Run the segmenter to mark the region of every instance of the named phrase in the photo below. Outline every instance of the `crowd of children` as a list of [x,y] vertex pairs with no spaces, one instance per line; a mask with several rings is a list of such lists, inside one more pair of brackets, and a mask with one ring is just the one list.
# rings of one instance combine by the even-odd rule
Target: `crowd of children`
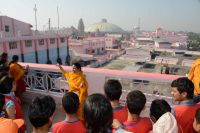
[[[192,81],[185,77],[182,77],[175,80],[171,83],[171,94],[174,100],[178,102],[177,106],[171,107],[164,99],[156,99],[151,102],[149,117],[142,117],[141,113],[145,108],[146,98],[142,91],[136,90],[130,91],[126,98],[126,105],[122,106],[119,101],[122,93],[122,88],[121,84],[118,80],[112,79],[108,80],[104,85],[104,95],[96,93],[88,96],[84,95],[84,99],[80,99],[80,95],[78,92],[78,95],[72,91],[67,92],[63,95],[62,102],[62,107],[66,115],[63,120],[52,125],[56,108],[56,104],[54,100],[51,96],[38,96],[33,99],[28,109],[28,117],[33,127],[32,132],[35,133],[46,133],[50,132],[55,133],[109,133],[113,132],[120,133],[127,133],[131,132],[136,133],[195,133],[195,132],[200,133],[200,104],[194,102],[193,98],[194,96],[194,85]],[[16,95],[16,90],[18,90],[21,84],[18,80],[23,80],[23,73],[20,66],[16,66],[20,78],[14,79],[14,75],[10,69],[13,62],[9,64],[5,56],[1,56],[0,65],[0,133],[22,133],[26,132],[26,123],[24,120],[24,116],[21,108],[20,99]],[[82,80],[80,80],[80,89],[84,86]],[[83,75],[82,78],[87,86],[87,81]],[[66,74],[66,72],[62,70],[62,67],[58,65],[64,74]],[[80,113],[82,113],[82,117],[80,117]],[[14,57],[15,60],[18,57]],[[68,74],[67,78],[70,78]]]

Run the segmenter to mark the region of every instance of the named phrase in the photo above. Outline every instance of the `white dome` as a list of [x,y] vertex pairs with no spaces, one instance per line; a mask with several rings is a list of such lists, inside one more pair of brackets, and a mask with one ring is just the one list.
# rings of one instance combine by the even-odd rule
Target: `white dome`
[[100,32],[107,33],[120,33],[124,32],[119,26],[109,23],[108,23],[106,19],[102,19],[102,21],[98,23],[96,23],[86,28],[85,32],[96,32],[98,29]]

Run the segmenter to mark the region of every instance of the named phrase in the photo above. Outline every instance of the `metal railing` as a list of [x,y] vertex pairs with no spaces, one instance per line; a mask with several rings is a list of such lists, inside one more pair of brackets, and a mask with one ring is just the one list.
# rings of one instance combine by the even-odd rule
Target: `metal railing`
[[[148,75],[150,74],[142,73],[130,73],[130,74],[124,71],[117,71],[100,69],[88,68],[84,68],[84,72],[88,81],[89,85],[89,94],[98,92],[103,93],[103,86],[105,82],[109,79],[117,79],[121,82],[123,90],[123,93],[121,97],[121,103],[124,104],[126,100],[126,96],[130,91],[135,90],[141,90],[146,96],[148,105],[150,104],[152,100],[160,98],[167,100],[169,104],[173,104],[173,101],[171,97],[170,90],[170,85],[172,80],[178,77],[178,76],[155,74],[154,75],[156,76],[152,77]],[[37,65],[37,67],[31,67],[31,64],[30,67],[29,71],[25,76],[25,81],[27,86],[27,90],[31,92],[37,93],[39,94],[44,93],[48,95],[52,95],[60,97],[64,94],[64,92],[68,90],[68,85],[66,80],[55,66],[51,65],[52,67],[45,65]],[[67,68],[69,70],[70,70],[68,66]]]

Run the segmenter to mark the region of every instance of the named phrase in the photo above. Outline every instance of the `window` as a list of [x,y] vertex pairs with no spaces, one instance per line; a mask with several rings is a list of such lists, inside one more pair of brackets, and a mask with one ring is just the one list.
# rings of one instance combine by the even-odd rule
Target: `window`
[[9,42],[9,49],[17,49],[17,42]]
[[40,47],[41,46],[44,45],[44,39],[40,39],[39,42]]
[[64,38],[60,38],[60,42],[63,43],[65,42],[65,39]]
[[54,38],[50,38],[50,44],[55,44],[55,39]]
[[25,47],[32,47],[32,41],[30,40],[25,40]]
[[5,32],[9,32],[9,26],[7,25],[5,25]]

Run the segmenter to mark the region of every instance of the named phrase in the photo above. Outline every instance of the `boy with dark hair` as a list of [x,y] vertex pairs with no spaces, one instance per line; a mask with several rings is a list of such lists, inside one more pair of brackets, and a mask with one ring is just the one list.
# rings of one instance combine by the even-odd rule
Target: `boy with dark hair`
[[195,114],[196,111],[199,107],[200,109],[200,105],[193,102],[194,91],[194,87],[193,83],[189,79],[185,77],[182,77],[175,80],[171,83],[171,87],[172,87],[171,93],[175,101],[179,101],[180,103],[175,108],[174,106],[174,111],[177,122],[179,126],[179,132],[181,133],[182,131],[185,133],[189,133],[193,132],[193,128],[192,127],[193,121]]
[[198,109],[197,109],[194,120],[193,125],[194,130],[198,133],[200,133],[200,108]]
[[52,124],[54,112],[55,112],[56,105],[54,99],[52,97],[48,96],[38,96],[33,99],[31,105],[29,107],[28,112],[28,116],[30,121],[33,126],[33,133],[47,133]]
[[113,119],[116,119],[120,121],[121,122],[123,122],[127,120],[128,113],[127,108],[121,106],[119,102],[120,97],[122,93],[122,88],[121,83],[117,80],[111,79],[107,81],[104,85],[104,91],[106,96],[110,101],[113,111]]
[[104,95],[95,93],[97,94],[93,94],[89,96],[88,96],[84,104],[83,111],[83,115],[86,125],[86,132],[89,133],[106,133],[110,132],[112,123],[113,114],[111,105],[109,101]]
[[178,128],[177,123],[175,117],[169,112],[171,112],[171,108],[169,104],[164,100],[163,99],[159,100],[161,99],[157,99],[153,101],[152,101],[150,109],[150,117],[153,122],[154,122],[153,129],[153,133],[178,133]]
[[62,99],[62,106],[65,111],[66,115],[66,116],[65,120],[57,123],[53,125],[52,132],[55,133],[68,133],[66,132],[73,133],[85,133],[86,131],[86,130],[82,121],[80,121],[77,115],[77,112],[79,108],[79,100],[78,96],[74,93],[73,92],[69,92],[65,94]]
[[127,96],[127,101],[126,101],[128,109],[128,120],[123,123],[124,129],[128,131],[142,133],[146,133],[152,130],[152,124],[149,118],[143,117],[145,118],[141,118],[140,115],[141,111],[144,109],[146,102],[146,98],[144,94],[140,91],[139,90],[136,90],[129,92]]

